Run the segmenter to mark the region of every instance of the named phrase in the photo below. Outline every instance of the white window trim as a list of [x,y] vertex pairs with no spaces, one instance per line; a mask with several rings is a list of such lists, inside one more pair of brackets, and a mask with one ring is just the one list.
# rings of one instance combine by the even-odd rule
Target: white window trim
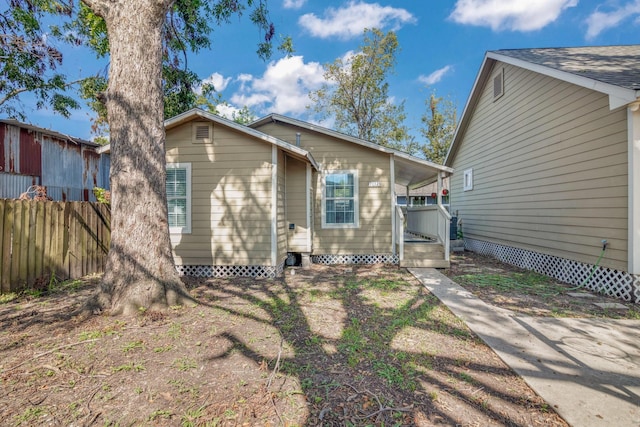
[[464,171],[463,176],[463,191],[469,191],[473,190],[473,170],[472,168]]
[[[321,185],[322,197],[321,215],[322,219],[322,228],[346,229],[347,228],[359,228],[359,178],[357,170],[333,170],[329,171],[323,171],[322,176],[322,181]],[[326,176],[334,174],[352,174],[354,177],[354,223],[346,224],[335,224],[326,222]]]
[[187,192],[186,196],[187,200],[186,207],[186,227],[169,227],[170,234],[190,234],[192,229],[191,216],[192,193],[191,192],[192,183],[191,176],[191,163],[167,163],[166,166],[167,169],[185,169],[186,171],[187,189],[186,187]]

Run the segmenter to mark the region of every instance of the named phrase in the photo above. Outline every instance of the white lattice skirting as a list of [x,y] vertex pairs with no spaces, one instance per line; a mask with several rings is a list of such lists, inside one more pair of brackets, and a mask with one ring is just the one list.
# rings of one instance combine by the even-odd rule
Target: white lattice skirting
[[535,271],[573,285],[581,285],[593,271],[593,275],[584,286],[588,289],[624,300],[640,303],[640,275],[633,275],[626,272],[600,267],[596,268],[592,265],[536,252],[473,239],[464,238],[465,248],[473,252],[492,257],[504,262],[518,267]]
[[379,263],[395,264],[399,264],[399,258],[397,255],[389,254],[371,254],[369,255],[312,255],[311,259],[313,263],[330,265],[337,264],[381,264]]
[[282,274],[284,269],[284,262],[276,266],[243,265],[205,266],[201,266],[182,265],[176,266],[179,274],[184,276],[207,277],[219,277],[223,278],[234,277],[274,278]]

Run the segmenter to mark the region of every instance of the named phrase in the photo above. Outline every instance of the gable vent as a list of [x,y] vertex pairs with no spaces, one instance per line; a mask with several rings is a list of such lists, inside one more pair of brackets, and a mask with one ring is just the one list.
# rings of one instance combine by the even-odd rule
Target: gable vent
[[211,136],[211,125],[208,123],[195,123],[193,126],[193,134],[194,142],[199,143],[210,143],[212,139]]
[[501,69],[493,79],[493,92],[494,100],[495,100],[501,97],[504,93],[504,69]]

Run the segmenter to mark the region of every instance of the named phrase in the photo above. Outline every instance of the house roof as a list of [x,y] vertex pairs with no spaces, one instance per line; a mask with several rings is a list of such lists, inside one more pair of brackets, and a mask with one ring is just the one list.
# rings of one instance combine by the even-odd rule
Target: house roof
[[466,104],[444,164],[450,167],[457,151],[459,143],[468,125],[483,88],[489,79],[496,61],[502,62],[609,95],[609,106],[611,110],[640,102],[640,45],[624,45],[618,46],[575,47],[563,48],[511,49],[487,51]]
[[389,148],[361,139],[332,130],[310,123],[276,114],[271,114],[257,120],[249,125],[251,127],[256,127],[269,122],[280,122],[296,126],[343,140],[370,149],[389,154],[394,156],[395,183],[412,188],[417,188],[428,184],[437,180],[438,173],[443,173],[445,176],[453,173],[453,169],[409,155],[400,151]]
[[[171,129],[190,121],[196,119],[206,120],[226,126],[240,132],[254,137],[276,146],[282,149],[293,157],[303,159],[312,165],[316,170],[320,169],[318,164],[313,157],[308,151],[287,142],[271,136],[259,131],[211,113],[196,108],[183,113],[169,119],[165,120],[164,125],[166,130]],[[110,147],[108,144],[104,149],[108,151]]]
[[496,56],[503,56],[546,67],[596,81],[602,83],[634,91],[640,90],[640,45],[628,45],[624,46],[607,46],[559,48],[518,49],[500,50],[489,52]]
[[66,134],[49,129],[39,127],[29,124],[24,123],[14,119],[0,119],[0,123],[18,127],[34,132],[39,132],[56,138],[64,141],[68,141],[73,143],[77,145],[85,145],[94,148],[100,147],[100,145],[90,141],[70,136]]

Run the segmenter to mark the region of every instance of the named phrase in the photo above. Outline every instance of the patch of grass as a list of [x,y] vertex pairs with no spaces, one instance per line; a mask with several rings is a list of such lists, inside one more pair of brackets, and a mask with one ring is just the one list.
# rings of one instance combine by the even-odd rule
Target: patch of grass
[[173,322],[170,326],[167,333],[171,338],[176,339],[180,337],[182,332],[182,327],[181,323]]
[[188,393],[189,394],[193,397],[197,397],[200,393],[197,387],[191,385],[187,385],[184,381],[180,380],[169,380],[169,384],[176,388],[179,394],[184,394]]
[[181,427],[194,427],[200,425],[198,419],[202,417],[204,412],[204,406],[193,409],[189,409],[181,418]]
[[396,386],[406,390],[414,390],[418,387],[414,378],[416,374],[415,370],[408,364],[403,365],[401,369],[389,363],[382,361],[375,361],[373,365],[377,375],[387,381],[388,384],[392,386]]
[[475,382],[474,378],[470,375],[464,372],[460,372],[459,375],[460,378],[465,382],[470,384],[474,384]]
[[86,283],[81,280],[77,279],[72,279],[60,282],[54,276],[49,284],[48,291],[50,293],[58,292],[62,292],[75,293]]
[[101,338],[104,335],[102,331],[84,331],[80,333],[79,338],[82,341]]
[[124,346],[122,351],[126,353],[137,349],[142,349],[144,348],[144,344],[142,340],[136,340],[138,341],[133,341],[128,343]]
[[6,304],[17,299],[18,299],[19,295],[18,293],[13,292],[9,293],[0,295],[0,304]]
[[375,279],[365,280],[361,282],[363,288],[376,289],[389,292],[393,291],[397,291],[403,287],[403,283],[399,281],[385,278],[381,278],[379,279]]
[[401,385],[404,379],[402,374],[399,369],[392,365],[382,361],[375,361],[374,364],[374,368],[378,376],[384,379],[391,385]]
[[197,363],[193,360],[187,357],[182,357],[177,359],[176,359],[173,364],[176,367],[181,371],[188,371],[188,370],[197,368]]
[[506,274],[469,274],[457,276],[454,279],[468,285],[474,285],[480,287],[489,287],[500,293],[514,292],[523,293],[529,295],[535,295],[546,298],[552,298],[566,291],[566,287],[558,283],[553,278],[534,272],[529,271],[525,272],[514,272]]
[[138,372],[143,371],[146,369],[143,364],[131,362],[126,364],[111,368],[113,372],[131,371]]
[[149,415],[147,420],[150,421],[154,421],[160,419],[170,419],[170,417],[174,414],[170,411],[166,410],[156,410]]
[[358,364],[364,351],[365,343],[365,339],[361,331],[361,325],[359,319],[355,318],[351,318],[351,325],[345,328],[342,334],[341,341],[338,345],[338,349],[345,352],[347,356],[349,366],[353,367]]
[[16,425],[20,425],[24,423],[30,423],[36,419],[44,414],[45,412],[43,408],[35,406],[31,407],[27,407],[20,415],[15,416]]

